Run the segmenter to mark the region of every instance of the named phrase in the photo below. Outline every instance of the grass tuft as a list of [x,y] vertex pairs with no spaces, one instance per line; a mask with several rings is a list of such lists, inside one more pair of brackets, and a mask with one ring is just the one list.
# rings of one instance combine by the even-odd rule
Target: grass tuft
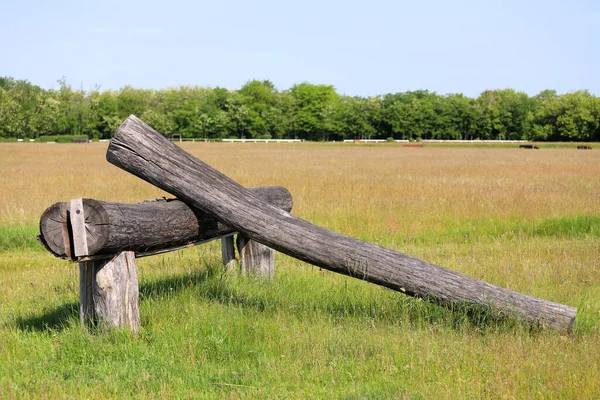
[[38,242],[37,237],[39,234],[39,228],[33,224],[28,226],[0,226],[0,251],[17,250],[30,250],[39,251],[44,250],[44,247]]

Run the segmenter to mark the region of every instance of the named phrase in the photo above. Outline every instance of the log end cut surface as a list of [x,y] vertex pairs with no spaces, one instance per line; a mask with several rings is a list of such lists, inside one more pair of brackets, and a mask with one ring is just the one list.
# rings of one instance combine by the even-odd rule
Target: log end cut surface
[[[73,233],[70,220],[70,216],[69,203],[64,202],[54,204],[44,211],[40,219],[40,240],[51,253],[60,258],[75,259],[73,240]],[[87,241],[88,253],[93,254],[99,249],[104,248],[108,233],[108,216],[101,202],[93,199],[82,199],[85,218],[85,232]]]
[[44,211],[40,219],[40,240],[47,250],[56,256],[62,258],[71,258],[68,228],[68,212],[69,204],[64,202],[54,204]]

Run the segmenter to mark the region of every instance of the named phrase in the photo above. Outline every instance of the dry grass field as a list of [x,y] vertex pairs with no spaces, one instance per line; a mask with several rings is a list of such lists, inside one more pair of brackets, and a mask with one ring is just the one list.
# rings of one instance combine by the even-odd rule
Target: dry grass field
[[131,397],[182,398],[600,398],[600,152],[569,149],[464,148],[290,144],[183,143],[184,149],[246,186],[283,185],[294,195],[294,214],[341,233],[383,245],[512,290],[579,307],[575,333],[566,335],[514,325],[477,323],[451,311],[371,285],[314,268],[278,254],[275,281],[268,283],[241,277],[224,277],[218,271],[219,246],[213,244],[140,260],[142,329],[140,336],[81,331],[77,319],[78,278],[75,266],[49,256],[32,240],[40,214],[51,204],[80,196],[104,200],[134,202],[167,194],[105,162],[106,144],[40,144],[0,143],[0,366],[0,397]]

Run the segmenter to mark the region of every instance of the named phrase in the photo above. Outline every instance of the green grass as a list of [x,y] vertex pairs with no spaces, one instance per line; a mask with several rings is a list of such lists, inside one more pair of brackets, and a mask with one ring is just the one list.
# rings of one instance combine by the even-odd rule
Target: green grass
[[534,220],[527,220],[522,218],[500,219],[496,218],[461,221],[446,220],[440,228],[430,230],[415,237],[407,237],[406,242],[416,241],[422,243],[458,242],[491,241],[502,239],[525,239],[549,237],[564,238],[570,239],[592,237],[600,237],[600,217],[592,216],[570,216],[566,217],[547,218]]
[[[78,266],[52,257],[36,242],[38,216],[52,203],[84,196],[103,200],[133,202],[164,195],[147,184],[116,169],[105,161],[106,144],[82,146],[0,146],[1,178],[0,215],[0,398],[419,398],[600,398],[600,246],[599,223],[600,153],[567,150],[535,151],[496,149],[406,149],[390,144],[368,146],[304,144],[294,145],[226,145],[183,142],[181,146],[246,186],[281,184],[293,192],[295,214],[338,232],[373,242],[508,289],[579,308],[573,333],[568,334],[532,327],[460,306],[449,309],[345,276],[335,274],[277,254],[275,279],[271,282],[221,272],[219,242],[138,260],[142,327],[138,336],[99,327],[84,329],[78,325],[79,277]],[[81,179],[81,168],[91,172]]]
[[39,227],[35,225],[29,225],[21,226],[18,225],[14,226],[0,226],[0,251],[15,250],[23,250],[27,249],[38,250],[44,250],[43,246],[37,241],[37,237],[39,234]]
[[[600,216],[575,216],[527,220],[521,218],[503,219],[487,219],[460,221],[447,220],[438,228],[430,229],[415,236],[402,235],[401,241],[407,243],[433,244],[442,242],[451,243],[462,243],[474,241],[523,238],[549,237],[571,238],[600,237]],[[18,226],[0,226],[0,251],[19,249],[44,250],[43,246],[38,242],[39,229],[37,225]]]
[[[592,398],[597,396],[599,325],[598,292],[582,297],[575,335],[563,336],[510,321],[500,321],[462,309],[451,310],[361,281],[320,270],[278,254],[276,279],[272,282],[221,271],[218,246],[215,242],[195,248],[138,260],[142,327],[139,336],[104,329],[81,330],[78,319],[78,273],[76,267],[44,253],[21,248],[2,252],[0,299],[3,308],[0,317],[0,383],[4,397],[95,398],[220,398],[224,397],[277,398],[428,398],[437,397],[470,398],[492,398],[501,393],[517,397],[541,397]],[[491,245],[470,243],[454,245],[453,252],[462,260],[476,245],[486,253]],[[514,247],[516,239],[502,238],[500,248]],[[539,239],[551,242],[581,240],[550,236]],[[427,251],[427,247],[408,248],[413,253]]]

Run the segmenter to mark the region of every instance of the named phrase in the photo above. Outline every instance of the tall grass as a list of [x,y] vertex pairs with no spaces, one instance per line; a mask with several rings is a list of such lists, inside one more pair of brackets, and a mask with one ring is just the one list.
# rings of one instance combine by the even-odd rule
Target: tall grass
[[35,225],[27,225],[25,226],[0,226],[0,251],[34,249],[43,250],[43,246],[39,244],[36,238],[39,233],[39,227]]
[[13,398],[461,398],[597,398],[600,394],[600,197],[600,152],[563,149],[524,151],[514,149],[426,148],[250,144],[182,144],[186,149],[245,185],[284,185],[293,193],[295,214],[339,232],[368,240],[498,285],[579,308],[574,334],[566,335],[499,320],[461,308],[450,310],[354,279],[330,273],[278,254],[274,282],[224,273],[219,263],[219,246],[215,242],[195,248],[138,260],[142,325],[140,335],[80,329],[78,319],[78,267],[49,256],[35,241],[38,217],[51,203],[81,196],[116,201],[139,201],[165,194],[108,164],[104,159],[106,145],[0,144],[0,397]]

